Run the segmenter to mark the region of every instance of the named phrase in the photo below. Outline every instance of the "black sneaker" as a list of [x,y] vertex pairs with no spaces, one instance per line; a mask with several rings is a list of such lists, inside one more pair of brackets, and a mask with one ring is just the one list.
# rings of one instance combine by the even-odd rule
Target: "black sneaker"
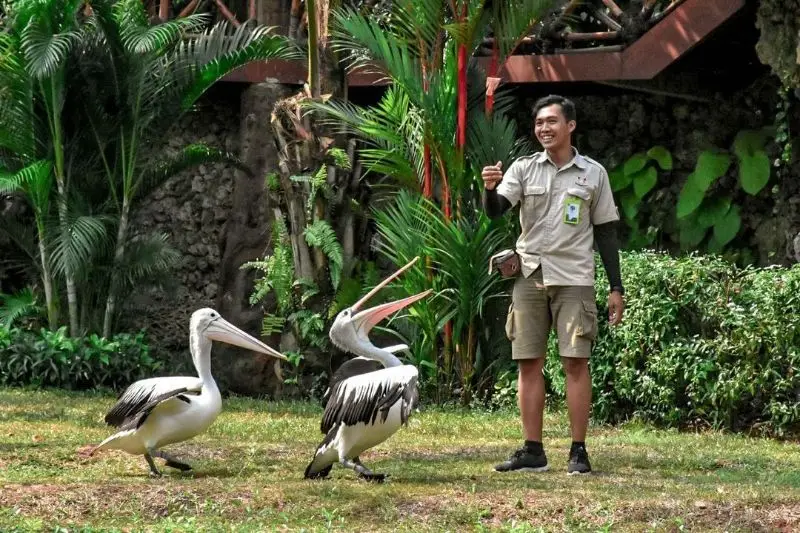
[[591,467],[587,452],[584,447],[578,447],[570,451],[568,462],[568,475],[577,474],[586,474],[591,473]]
[[544,450],[540,453],[533,453],[524,448],[514,452],[509,459],[495,466],[495,470],[499,472],[515,471],[528,472],[543,472],[549,470],[548,462]]

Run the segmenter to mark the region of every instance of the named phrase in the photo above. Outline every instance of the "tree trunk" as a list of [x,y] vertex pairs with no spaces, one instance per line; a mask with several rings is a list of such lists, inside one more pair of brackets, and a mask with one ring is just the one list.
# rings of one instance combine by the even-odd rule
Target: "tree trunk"
[[[78,302],[77,291],[73,273],[68,268],[65,273],[68,303],[68,309],[70,328],[70,334],[73,338],[79,336],[78,309]],[[63,173],[63,154],[59,162],[59,150],[56,150],[56,179],[59,196],[58,205],[59,220],[63,229],[66,226],[68,219],[66,200],[66,190]]]
[[[272,208],[278,201],[264,186],[264,176],[272,172],[279,172],[279,154],[273,139],[274,133],[269,121],[276,103],[292,94],[292,88],[272,82],[253,84],[243,92],[241,100],[240,145],[240,159],[252,170],[252,174],[235,171],[230,213],[224,227],[220,241],[221,261],[219,275],[219,290],[216,308],[228,321],[259,338],[263,313],[262,306],[251,306],[248,301],[253,288],[254,272],[240,269],[245,262],[261,259],[269,250],[272,225]],[[249,395],[278,395],[280,388],[273,361],[264,356],[226,345],[215,346],[215,373],[223,390]],[[272,346],[278,346],[280,338],[276,335],[262,340]]]
[[44,287],[47,311],[49,329],[53,331],[57,329],[58,319],[58,313],[54,297],[52,283],[52,278],[49,266],[49,260],[45,244],[45,233],[43,223],[39,221],[37,222],[39,240],[38,244],[42,266],[42,278]]
[[104,315],[102,335],[106,338],[110,338],[111,334],[113,318],[116,311],[116,296],[117,286],[119,278],[118,269],[125,251],[130,204],[129,200],[126,196],[123,201],[116,243],[113,265],[108,289],[109,291]]

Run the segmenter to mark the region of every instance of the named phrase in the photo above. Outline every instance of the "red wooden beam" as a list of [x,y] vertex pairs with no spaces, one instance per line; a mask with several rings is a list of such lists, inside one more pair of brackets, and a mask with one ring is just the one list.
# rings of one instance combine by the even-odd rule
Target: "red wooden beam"
[[[623,50],[602,52],[541,55],[516,55],[509,57],[498,73],[503,82],[520,84],[546,82],[583,81],[601,81],[651,79],[683,55],[744,6],[746,0],[684,0],[667,16],[636,41]],[[258,82],[273,77],[282,83],[301,85],[306,78],[306,67],[302,62],[271,61],[264,63],[253,63],[226,77],[225,81]],[[347,80],[349,86],[372,86],[387,85],[389,81],[386,76],[375,72],[351,72]],[[486,72],[489,68],[491,57],[481,57],[476,60]]]

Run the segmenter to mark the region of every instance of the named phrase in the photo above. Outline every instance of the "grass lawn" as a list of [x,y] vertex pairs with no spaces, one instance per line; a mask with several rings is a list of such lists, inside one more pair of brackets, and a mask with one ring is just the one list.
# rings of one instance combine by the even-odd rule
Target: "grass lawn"
[[547,414],[545,443],[552,469],[547,473],[496,474],[491,467],[521,442],[516,413],[424,410],[388,442],[361,457],[368,467],[391,476],[382,486],[357,480],[352,472],[336,466],[327,481],[303,481],[302,473],[319,439],[320,406],[302,403],[275,403],[237,398],[224,400],[224,412],[205,435],[169,449],[195,466],[194,473],[180,474],[167,468],[162,479],[150,479],[144,459],[111,450],[86,459],[78,450],[111,434],[100,419],[114,401],[113,396],[0,389],[0,531],[124,530],[181,531],[345,530],[350,531],[485,531],[800,531],[800,450],[798,444],[713,433],[693,434],[656,430],[638,425],[592,428],[588,446],[596,473],[588,477],[567,476],[568,423],[564,412]]

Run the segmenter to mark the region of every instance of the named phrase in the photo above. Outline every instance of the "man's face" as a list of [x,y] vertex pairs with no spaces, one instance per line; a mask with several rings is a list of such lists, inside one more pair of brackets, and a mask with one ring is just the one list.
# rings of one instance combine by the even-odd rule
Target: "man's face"
[[568,123],[559,104],[553,104],[539,110],[535,118],[534,132],[537,139],[546,150],[555,151],[571,144],[571,134],[576,125],[574,120]]

